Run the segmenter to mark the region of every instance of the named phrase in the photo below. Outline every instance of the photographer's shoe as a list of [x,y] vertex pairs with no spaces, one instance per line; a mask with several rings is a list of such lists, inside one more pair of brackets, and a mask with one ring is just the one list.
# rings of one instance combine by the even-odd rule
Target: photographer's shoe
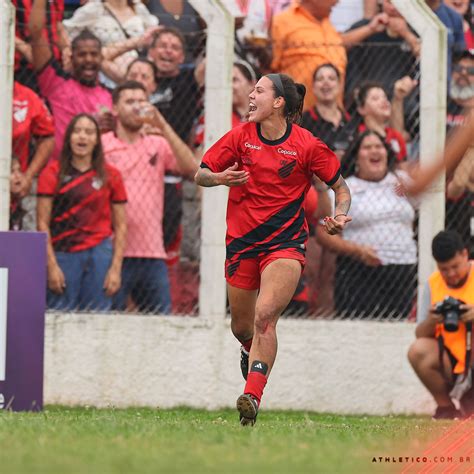
[[239,411],[240,417],[240,422],[242,426],[252,426],[255,424],[258,413],[259,406],[257,400],[249,394],[244,394],[239,396],[236,403],[237,410]]
[[438,406],[432,418],[434,420],[458,420],[462,419],[462,413],[458,410],[457,410],[454,405],[451,406]]
[[249,352],[245,350],[246,349],[242,346],[241,345],[240,352],[241,352],[240,359],[240,364],[242,375],[245,380],[247,380],[248,373],[249,369]]

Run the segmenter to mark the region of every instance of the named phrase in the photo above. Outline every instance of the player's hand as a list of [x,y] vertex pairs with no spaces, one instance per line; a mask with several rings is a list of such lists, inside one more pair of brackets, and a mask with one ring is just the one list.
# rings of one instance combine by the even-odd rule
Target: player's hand
[[109,268],[104,281],[104,290],[107,296],[111,296],[115,294],[120,288],[121,284],[121,270],[113,266]]
[[376,252],[372,247],[363,245],[359,245],[357,250],[356,257],[358,259],[364,264],[368,266],[376,267],[381,265],[382,263]]
[[462,312],[460,318],[465,323],[474,321],[474,305],[464,304],[460,306],[460,308]]
[[326,232],[331,235],[340,234],[343,230],[346,224],[352,220],[351,216],[346,216],[341,214],[335,217],[326,216],[324,219],[324,224]]
[[236,161],[234,164],[222,172],[216,174],[217,178],[218,184],[225,185],[230,187],[243,185],[247,183],[249,179],[249,172],[244,170],[238,170],[238,164]]
[[62,294],[66,286],[66,282],[65,279],[64,274],[58,264],[53,264],[55,265],[48,266],[48,288],[53,292],[57,294]]
[[408,76],[405,76],[395,82],[394,87],[394,98],[401,100],[405,99],[414,89],[419,82],[415,80]]

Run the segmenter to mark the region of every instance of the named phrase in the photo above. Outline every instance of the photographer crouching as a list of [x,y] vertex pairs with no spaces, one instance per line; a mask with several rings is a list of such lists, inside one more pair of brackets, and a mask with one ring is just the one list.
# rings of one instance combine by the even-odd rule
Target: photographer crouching
[[[472,263],[469,259],[468,252],[459,234],[449,231],[442,231],[435,236],[432,243],[432,254],[439,268],[430,277],[423,292],[422,309],[417,319],[416,339],[408,351],[408,359],[418,377],[435,399],[437,407],[432,419],[459,419],[474,413],[474,388],[472,382],[473,375],[472,338],[472,327],[474,319],[474,272]],[[459,400],[459,410],[453,403],[452,399]]]

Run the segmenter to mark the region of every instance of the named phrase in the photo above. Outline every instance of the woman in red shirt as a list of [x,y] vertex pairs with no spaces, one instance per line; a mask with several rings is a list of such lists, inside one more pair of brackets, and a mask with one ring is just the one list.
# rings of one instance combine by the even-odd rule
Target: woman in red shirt
[[126,195],[121,175],[116,169],[105,163],[101,144],[99,127],[92,115],[78,114],[70,123],[67,128],[60,160],[51,162],[40,174],[38,186],[38,229],[48,234],[48,307],[60,310],[98,310],[105,311],[111,308],[111,297],[121,286],[121,270],[126,231],[125,211]]
[[232,320],[231,327],[235,336],[242,344],[241,368],[246,382],[244,393],[236,401],[242,425],[254,425],[265,385],[275,359],[277,348],[276,325],[280,315],[294,295],[303,268],[308,228],[304,211],[304,202],[314,174],[333,188],[336,195],[335,217],[326,217],[325,222],[328,233],[339,233],[351,219],[347,215],[350,205],[350,193],[340,173],[339,161],[332,151],[308,131],[295,124],[300,118],[305,94],[305,85],[295,83],[290,77],[283,74],[270,74],[261,78],[250,93],[248,122],[234,128],[214,144],[205,154],[195,180],[199,185],[207,187],[221,185],[230,186],[227,212],[226,259],[225,269]]

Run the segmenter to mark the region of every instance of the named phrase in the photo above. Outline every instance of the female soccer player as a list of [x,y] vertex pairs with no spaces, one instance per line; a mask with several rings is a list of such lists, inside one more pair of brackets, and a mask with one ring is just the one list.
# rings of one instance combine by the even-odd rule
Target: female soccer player
[[305,87],[283,74],[269,74],[258,81],[249,96],[249,122],[231,130],[212,146],[204,155],[201,166],[195,177],[196,184],[207,187],[225,185],[230,187],[227,214],[226,258],[225,270],[232,320],[231,325],[233,333],[242,345],[241,368],[246,381],[244,392],[236,401],[242,425],[254,425],[265,385],[275,359],[277,350],[276,324],[281,313],[287,306],[295,291],[305,262],[305,244],[308,234],[303,205],[314,174],[329,185],[336,192],[335,216],[325,218],[326,231],[331,234],[340,233],[349,220],[350,193],[340,173],[340,165],[334,153],[308,131],[294,124],[301,117]]

